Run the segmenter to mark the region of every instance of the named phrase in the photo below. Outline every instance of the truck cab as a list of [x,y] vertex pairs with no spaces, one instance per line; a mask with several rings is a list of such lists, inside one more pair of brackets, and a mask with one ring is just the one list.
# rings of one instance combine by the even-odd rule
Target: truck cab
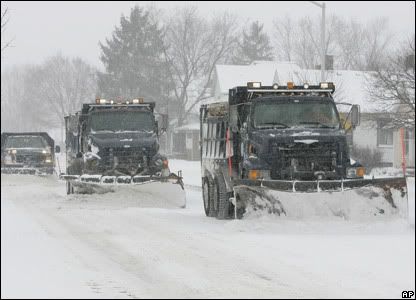
[[66,143],[67,147],[68,174],[76,175],[87,174],[120,175],[144,175],[153,174],[162,170],[163,164],[166,158],[159,154],[159,134],[165,129],[159,130],[154,111],[155,103],[145,103],[141,98],[123,102],[114,102],[113,100],[97,99],[96,103],[84,104],[80,113],[65,117],[67,137]]
[[[353,176],[347,173],[347,169],[350,165],[349,152],[344,127],[332,95],[335,89],[333,83],[327,83],[317,86],[297,86],[281,87],[277,86],[263,87],[257,87],[240,87],[230,90],[230,125],[238,141],[239,153],[238,164],[240,178],[256,178],[283,180],[294,180],[339,179]],[[349,115],[355,127],[359,121],[359,107],[354,106]]]
[[53,174],[55,165],[55,153],[60,153],[60,146],[55,146],[54,141],[46,132],[22,132],[18,133],[8,132],[1,133],[1,163],[2,173],[35,174]]

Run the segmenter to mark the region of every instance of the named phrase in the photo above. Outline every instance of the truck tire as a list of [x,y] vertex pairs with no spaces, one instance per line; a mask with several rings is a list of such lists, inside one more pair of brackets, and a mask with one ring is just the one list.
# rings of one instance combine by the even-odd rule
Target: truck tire
[[206,177],[202,179],[203,183],[202,186],[204,209],[206,216],[211,217],[217,216],[216,215],[213,203],[213,188],[210,180]]
[[217,203],[217,216],[216,214],[217,219],[221,219],[221,220],[230,218],[231,216],[231,212],[232,204],[229,200],[230,196],[231,198],[231,193],[227,192],[226,187],[225,181],[221,175],[220,175],[215,178],[216,194],[215,198],[217,198],[216,205]]

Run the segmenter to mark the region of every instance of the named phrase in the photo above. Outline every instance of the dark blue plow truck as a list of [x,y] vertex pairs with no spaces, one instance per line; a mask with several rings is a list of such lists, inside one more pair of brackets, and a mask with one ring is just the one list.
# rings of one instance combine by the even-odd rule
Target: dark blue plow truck
[[[167,157],[159,152],[159,136],[166,131],[167,115],[155,114],[155,102],[144,102],[143,98],[119,101],[98,98],[95,103],[83,104],[81,111],[65,117],[66,135],[66,173],[59,176],[67,181],[67,194],[78,193],[97,193],[118,192],[122,195],[136,195],[138,199],[148,198],[156,204],[156,202],[164,207],[186,207],[184,186],[180,170],[177,175],[170,171]],[[157,120],[157,116],[161,117],[162,124]]]
[[60,148],[57,144],[56,147],[54,141],[46,132],[5,132],[1,134],[1,173],[10,174],[20,174],[43,175],[53,174],[55,170],[55,153],[60,153]]
[[[228,101],[201,105],[200,110],[200,142],[202,189],[204,208],[206,215],[220,219],[235,218],[267,212],[292,218],[301,218],[306,216],[329,217],[349,219],[393,217],[405,217],[407,213],[407,191],[405,178],[364,178],[365,172],[364,166],[350,158],[347,141],[346,128],[354,128],[360,124],[360,106],[346,103],[336,103],[333,97],[335,86],[330,82],[323,82],[318,85],[294,85],[291,81],[284,85],[262,86],[260,82],[250,82],[245,86],[238,86],[229,90]],[[337,109],[338,104],[351,106],[343,121]]]

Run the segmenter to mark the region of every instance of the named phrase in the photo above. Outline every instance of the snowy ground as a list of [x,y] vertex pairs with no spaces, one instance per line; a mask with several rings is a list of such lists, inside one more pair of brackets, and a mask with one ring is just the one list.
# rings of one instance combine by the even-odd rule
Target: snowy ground
[[[201,198],[199,163],[170,160],[170,170],[182,169],[187,187],[187,209],[169,209],[142,207],[136,202],[128,202],[114,196],[113,204],[98,195],[65,195],[65,184],[52,177],[1,175],[1,298],[33,297],[38,298],[141,298],[145,297],[182,298],[216,298],[220,297],[257,298],[400,298],[403,290],[415,290],[414,187],[412,193],[413,225],[406,220],[391,220],[383,222],[356,222],[330,219],[291,220],[270,216],[238,220],[221,221],[204,216]],[[408,182],[414,185],[414,177]]]

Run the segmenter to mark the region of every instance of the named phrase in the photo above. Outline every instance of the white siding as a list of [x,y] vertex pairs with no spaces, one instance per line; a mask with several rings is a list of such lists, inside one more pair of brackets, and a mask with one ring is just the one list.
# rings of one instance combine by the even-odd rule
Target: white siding
[[394,151],[393,146],[377,146],[377,126],[376,122],[368,120],[362,120],[360,125],[355,130],[353,136],[353,144],[360,147],[368,147],[371,149],[376,149],[382,152],[382,163],[389,163],[393,164],[395,155],[394,156]]
[[360,125],[354,130],[353,137],[353,144],[358,146],[361,147],[377,148],[377,126],[375,122],[371,121],[366,121],[362,120]]

